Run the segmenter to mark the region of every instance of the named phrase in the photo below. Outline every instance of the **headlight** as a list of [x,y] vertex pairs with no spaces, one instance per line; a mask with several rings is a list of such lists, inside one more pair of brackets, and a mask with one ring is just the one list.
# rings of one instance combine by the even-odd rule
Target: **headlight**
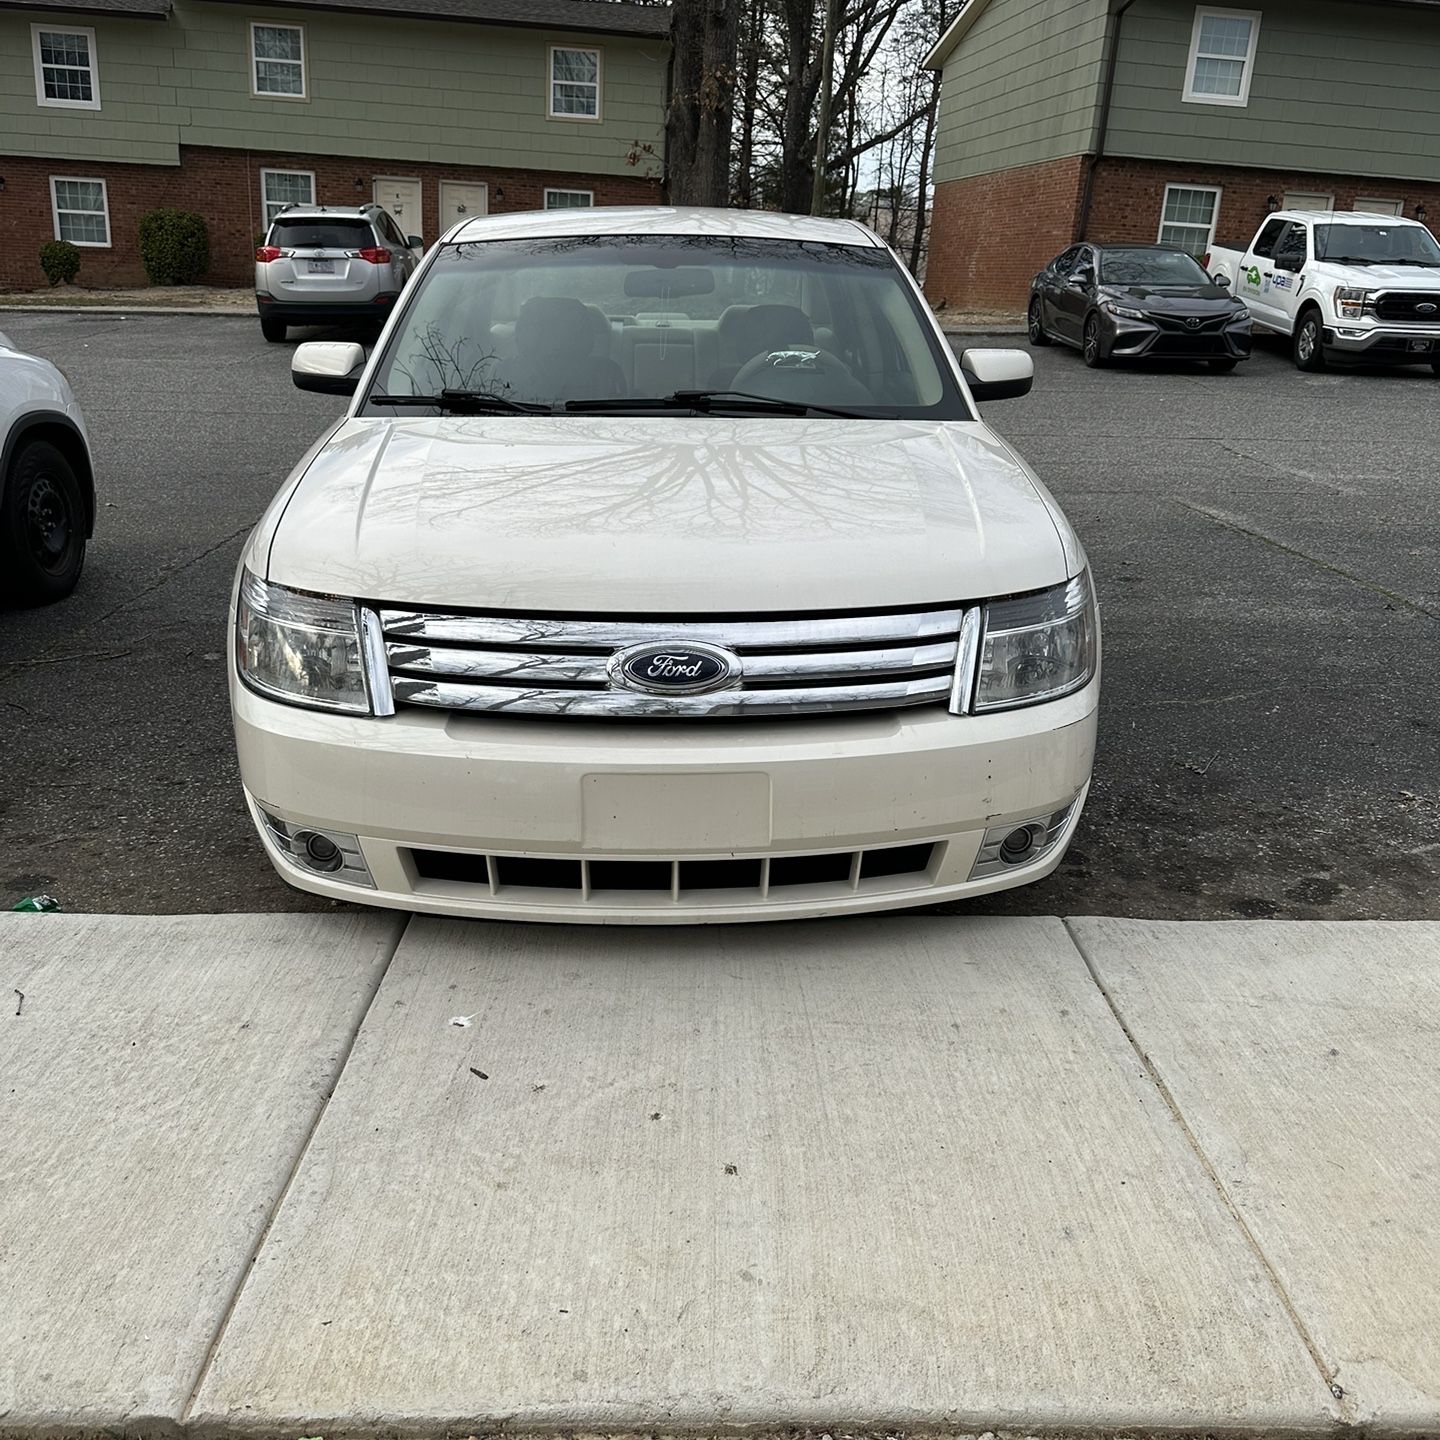
[[1046,592],[989,604],[985,610],[983,639],[974,711],[983,712],[1028,705],[1059,698],[1085,686],[1096,672],[1098,625],[1088,571]]
[[367,689],[358,607],[353,600],[301,592],[265,582],[246,570],[242,574],[237,606],[236,663],[241,680],[261,694],[293,703],[326,710],[370,714],[372,707]]
[[1143,312],[1137,309],[1120,305],[1112,301],[1104,301],[1101,308],[1118,317],[1139,320],[1143,320],[1147,317]]
[[1338,315],[1342,318],[1351,319],[1363,318],[1372,308],[1376,292],[1367,289],[1346,287],[1340,287],[1335,292],[1335,304]]

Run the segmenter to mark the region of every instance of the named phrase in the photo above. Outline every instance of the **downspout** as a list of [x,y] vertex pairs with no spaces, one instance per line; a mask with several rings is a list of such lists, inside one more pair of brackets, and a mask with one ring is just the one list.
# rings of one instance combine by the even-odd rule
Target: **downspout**
[[1086,238],[1093,200],[1096,174],[1100,161],[1104,158],[1110,120],[1123,19],[1136,0],[1122,0],[1118,7],[1112,10],[1107,18],[1109,49],[1103,86],[1100,114],[1095,149],[1088,168],[1084,192],[1074,238],[1081,241]]

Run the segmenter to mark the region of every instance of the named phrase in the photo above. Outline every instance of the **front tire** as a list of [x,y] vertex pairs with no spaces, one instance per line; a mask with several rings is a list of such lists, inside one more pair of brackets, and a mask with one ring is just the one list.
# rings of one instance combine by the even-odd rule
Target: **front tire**
[[1103,356],[1099,321],[1097,315],[1091,314],[1086,320],[1083,333],[1082,352],[1084,363],[1091,369],[1103,368],[1107,362]]
[[1051,339],[1044,329],[1041,302],[1039,296],[1034,296],[1031,301],[1028,313],[1028,334],[1031,345],[1035,347],[1043,347],[1052,344]]
[[20,446],[4,479],[0,502],[0,593],[8,600],[28,605],[53,603],[72,593],[83,568],[86,540],[86,514],[83,488],[71,464],[55,445],[42,440]]
[[1308,373],[1316,373],[1324,370],[1326,366],[1323,344],[1323,327],[1318,310],[1310,309],[1301,314],[1293,336],[1293,359],[1297,368]]
[[262,317],[260,324],[263,337],[266,341],[274,343],[282,342],[286,339],[287,331],[287,326],[284,321]]

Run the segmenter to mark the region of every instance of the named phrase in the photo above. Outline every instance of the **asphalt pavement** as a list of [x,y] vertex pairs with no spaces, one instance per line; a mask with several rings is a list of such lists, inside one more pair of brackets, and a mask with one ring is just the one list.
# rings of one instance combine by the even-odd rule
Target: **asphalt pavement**
[[[976,912],[1187,918],[1440,918],[1440,725],[1434,668],[1440,634],[1440,384],[1427,370],[1301,375],[1274,349],[1227,377],[1172,366],[1091,373],[1072,351],[1040,350],[1033,396],[987,407],[987,416],[1054,490],[1088,547],[1103,608],[1106,648],[1100,755],[1087,812],[1064,866],[1047,882],[956,908]],[[45,890],[75,912],[294,911],[337,908],[289,889],[269,870],[242,805],[225,699],[226,600],[241,542],[289,470],[344,401],[295,391],[288,380],[290,345],[268,345],[248,318],[4,315],[5,331],[65,368],[91,423],[101,488],[97,533],[78,593],[57,608],[0,613],[0,903]]]

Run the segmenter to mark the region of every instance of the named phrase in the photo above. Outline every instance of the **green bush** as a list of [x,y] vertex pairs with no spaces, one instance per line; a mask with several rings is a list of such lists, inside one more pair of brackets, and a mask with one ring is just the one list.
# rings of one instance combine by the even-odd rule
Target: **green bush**
[[208,269],[209,259],[208,233],[203,218],[195,213],[162,208],[143,215],[139,225],[140,254],[148,279],[154,285],[183,285],[195,283]]
[[44,243],[39,249],[39,263],[51,287],[63,282],[73,282],[80,268],[82,256],[80,250],[70,242],[55,240]]

